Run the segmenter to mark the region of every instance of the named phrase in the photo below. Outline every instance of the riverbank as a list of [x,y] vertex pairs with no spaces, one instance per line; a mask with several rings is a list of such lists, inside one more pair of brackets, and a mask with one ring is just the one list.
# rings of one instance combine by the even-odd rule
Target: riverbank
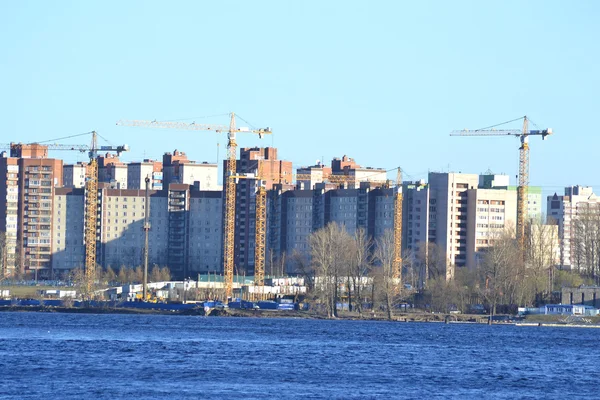
[[[94,314],[166,315],[226,317],[241,318],[285,318],[318,320],[333,319],[324,314],[311,311],[266,310],[254,309],[210,309],[207,316],[204,308],[200,307],[178,310],[137,308],[106,306],[76,307],[38,305],[40,306],[0,306],[0,312],[33,312],[56,313]],[[398,313],[394,315],[391,321],[387,318],[387,313],[366,313],[360,314],[343,311],[333,320],[380,321],[401,322],[461,324],[488,324],[489,315],[457,314],[435,314],[424,312]],[[493,321],[493,325],[512,325],[524,327],[573,327],[600,328],[600,318],[596,317],[571,319],[567,316],[557,315],[532,315],[517,319],[510,316],[500,316],[499,320]]]

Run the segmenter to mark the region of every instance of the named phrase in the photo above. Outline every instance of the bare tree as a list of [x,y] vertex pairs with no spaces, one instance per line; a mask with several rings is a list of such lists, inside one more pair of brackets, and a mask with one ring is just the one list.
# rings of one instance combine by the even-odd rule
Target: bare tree
[[481,281],[480,286],[480,293],[487,301],[490,306],[490,315],[493,316],[496,312],[496,307],[502,301],[513,303],[518,285],[523,278],[523,262],[518,245],[510,229],[506,229],[498,233],[496,237],[490,239],[492,246],[488,248],[479,267],[480,277]]
[[339,297],[339,287],[342,282],[342,277],[346,266],[350,261],[352,239],[343,226],[341,227],[334,223],[331,223],[323,228],[311,234],[309,241],[311,249],[311,260],[318,279],[315,285],[315,291],[325,303],[328,317],[333,318],[338,317],[337,304]]
[[572,219],[571,248],[572,258],[577,269],[586,276],[592,279],[597,283],[600,283],[600,205],[592,203],[579,203],[577,210],[577,215]]
[[352,291],[354,294],[354,307],[359,314],[362,315],[362,290],[371,267],[371,258],[370,254],[372,245],[372,240],[366,234],[365,230],[361,228],[355,231],[351,245],[352,255],[348,267],[348,287],[349,307],[352,307]]
[[526,249],[527,253],[526,274],[522,285],[526,286],[525,291],[525,298],[523,304],[529,304],[533,302],[532,298],[540,298],[547,297],[551,294],[553,273],[555,268],[559,261],[558,242],[558,226],[542,224],[543,219],[537,219],[531,221],[528,227],[527,244]]
[[436,243],[429,242],[425,245],[420,247],[416,255],[416,257],[419,261],[421,265],[421,275],[423,282],[422,286],[427,288],[427,282],[430,280],[434,280],[440,277],[447,279],[447,269],[449,263],[444,249]]
[[375,249],[375,257],[379,271],[378,277],[381,284],[381,292],[386,306],[388,319],[392,320],[392,314],[394,302],[394,298],[398,295],[399,291],[398,284],[394,278],[394,236],[392,230],[386,230],[386,232],[376,240]]

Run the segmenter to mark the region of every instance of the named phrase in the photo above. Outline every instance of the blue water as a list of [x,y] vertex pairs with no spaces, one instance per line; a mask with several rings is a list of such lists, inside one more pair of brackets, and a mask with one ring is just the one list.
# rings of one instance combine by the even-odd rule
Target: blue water
[[436,398],[554,398],[558,399],[598,398],[600,377],[598,341],[600,330],[591,329],[378,322],[174,316],[162,315],[110,315],[1,312],[0,317],[0,398],[31,399],[325,399]]

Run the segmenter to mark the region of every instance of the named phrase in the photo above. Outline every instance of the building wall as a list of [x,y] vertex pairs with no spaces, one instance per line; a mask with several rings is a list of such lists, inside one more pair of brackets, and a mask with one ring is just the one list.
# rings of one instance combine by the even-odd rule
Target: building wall
[[562,295],[561,304],[580,304],[597,308],[600,308],[600,287],[596,286],[583,286],[581,287],[568,287],[562,289]]
[[146,177],[152,178],[154,170],[154,164],[149,162],[138,162],[136,163],[127,163],[127,184],[129,189],[145,190],[145,181]]
[[453,266],[466,266],[467,260],[467,251],[460,246],[456,246],[456,241],[467,240],[467,190],[471,188],[478,188],[479,176],[475,174],[443,173],[429,173],[430,205],[436,211],[430,211],[430,223],[435,221],[435,229],[430,229],[435,235],[435,241],[444,251],[451,267],[447,271],[447,278],[451,279],[453,275]]
[[76,268],[83,268],[85,264],[84,223],[84,190],[71,188],[56,188],[54,196],[54,200],[53,221],[54,231],[52,239],[52,270],[55,276],[63,275]]
[[[121,265],[138,267],[144,263],[142,258],[144,243],[143,225],[146,209],[145,204],[144,191],[138,190],[100,189],[100,218],[101,224],[99,256],[99,263],[104,267],[110,266],[118,269]],[[149,247],[154,251],[159,249]]]
[[416,255],[423,251],[429,240],[429,229],[436,230],[436,220],[429,222],[429,185],[422,181],[418,182],[407,182],[403,183],[403,224],[402,247],[404,251],[411,251]]
[[63,186],[62,173],[63,167],[62,160],[43,158],[19,158],[18,162],[19,168],[19,193],[17,238],[20,266],[21,271],[31,277],[44,278],[51,278],[52,272],[51,264],[53,228],[52,219],[55,187]]
[[506,228],[515,232],[516,224],[516,212],[517,200],[516,191],[501,189],[468,189],[467,194],[467,237],[456,239],[453,245],[458,252],[466,252],[467,266],[470,270],[474,270],[479,264],[487,248],[493,245],[495,240],[504,233]]
[[79,163],[77,164],[68,164],[63,166],[63,186],[69,188],[84,188],[85,184],[87,165],[83,163]]
[[222,259],[223,255],[222,244],[223,233],[222,228],[223,217],[222,210],[222,193],[214,191],[192,192],[190,198],[189,239],[189,268],[190,276],[200,273],[213,272],[222,273]]
[[218,179],[218,168],[217,164],[201,163],[202,164],[188,163],[180,165],[179,176],[179,183],[190,185],[192,185],[199,181],[198,189],[203,191],[206,190],[219,190]]
[[6,184],[0,184],[0,234],[4,234],[4,240],[5,246],[4,250],[0,255],[0,276],[9,276],[13,274],[17,263],[17,244],[18,222],[19,182],[19,166],[16,158],[12,157],[8,157],[5,151],[0,156],[0,180]]
[[578,264],[577,255],[574,250],[575,230],[575,222],[579,215],[600,209],[600,198],[594,194],[591,187],[573,186],[565,188],[565,195],[559,196],[556,194],[547,197],[547,215],[549,223],[557,224],[559,233],[560,259],[561,267],[565,269],[576,269],[584,266]]

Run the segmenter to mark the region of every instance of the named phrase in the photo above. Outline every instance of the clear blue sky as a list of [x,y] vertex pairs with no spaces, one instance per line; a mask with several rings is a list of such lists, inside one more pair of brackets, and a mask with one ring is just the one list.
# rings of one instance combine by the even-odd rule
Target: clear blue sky
[[[531,139],[531,184],[544,186],[544,192],[562,191],[561,186],[577,184],[600,186],[596,163],[600,139],[596,131],[600,87],[599,2],[595,1],[435,1],[6,1],[0,2],[0,142],[44,140],[96,130],[114,144],[128,143],[133,151],[122,159],[160,158],[164,151],[185,150],[193,160],[217,161],[217,142],[221,143],[220,159],[225,155],[225,138],[212,133],[115,127],[118,119],[194,120],[207,123],[229,123],[226,116],[205,117],[234,111],[256,127],[271,126],[274,137],[260,141],[252,135],[239,135],[240,146],[273,145],[279,148],[280,158],[291,160],[297,167],[347,154],[363,165],[388,168],[403,167],[407,179],[425,178],[428,171],[496,172],[509,174],[514,185],[518,164],[518,138],[450,138],[450,130],[483,127],[527,114],[540,128],[552,127],[556,134],[543,143],[537,136]],[[67,161],[84,160],[84,156],[62,154]],[[80,137],[65,142],[80,142]]]

